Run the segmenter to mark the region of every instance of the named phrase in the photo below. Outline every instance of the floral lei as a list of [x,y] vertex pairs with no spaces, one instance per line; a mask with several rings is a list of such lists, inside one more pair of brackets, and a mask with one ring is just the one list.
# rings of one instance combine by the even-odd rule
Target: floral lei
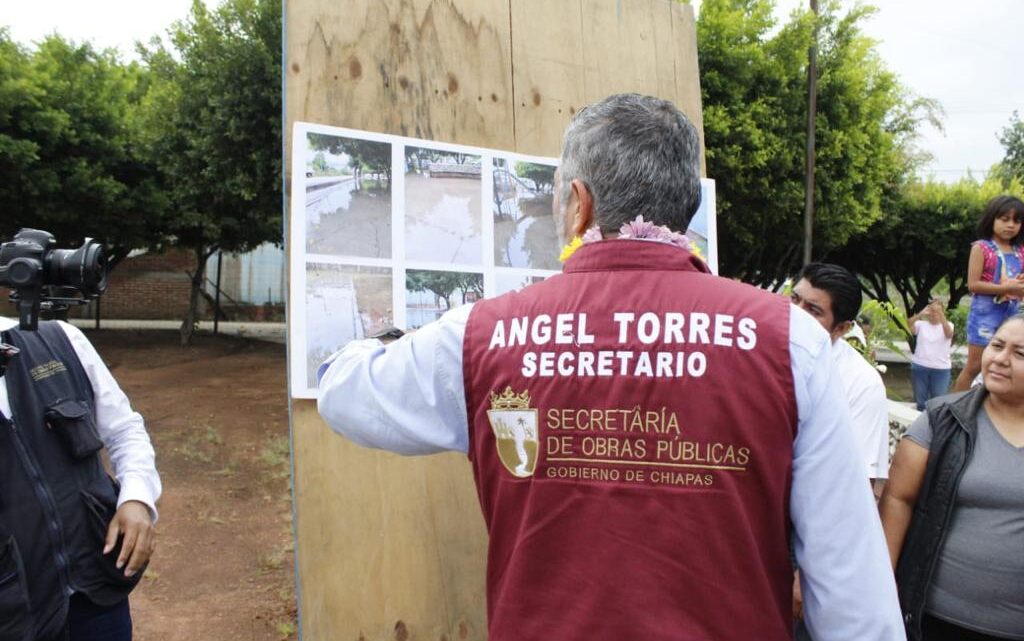
[[[637,216],[634,220],[624,223],[620,229],[617,239],[627,239],[651,241],[669,244],[685,249],[703,260],[699,247],[686,235],[675,232],[664,226],[659,226],[644,220],[642,216]],[[584,244],[605,240],[598,226],[592,226],[581,236],[576,236],[568,245],[564,246],[560,254],[559,259],[562,263],[566,262],[575,251]]]

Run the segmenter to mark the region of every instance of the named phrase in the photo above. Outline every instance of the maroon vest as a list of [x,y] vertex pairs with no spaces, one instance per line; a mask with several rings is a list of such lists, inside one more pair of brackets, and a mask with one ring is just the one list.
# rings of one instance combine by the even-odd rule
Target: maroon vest
[[612,240],[583,245],[566,264],[564,273],[521,291],[477,303],[468,320],[464,343],[465,388],[470,428],[469,453],[490,538],[487,578],[489,641],[573,641],[791,639],[791,568],[788,544],[788,498],[797,418],[789,351],[789,303],[784,298],[708,274],[705,265],[680,248],[648,241]]

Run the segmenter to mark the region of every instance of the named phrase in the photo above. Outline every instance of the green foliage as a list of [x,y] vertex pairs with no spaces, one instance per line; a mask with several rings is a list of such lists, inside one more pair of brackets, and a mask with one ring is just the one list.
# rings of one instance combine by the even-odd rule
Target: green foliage
[[518,177],[529,179],[536,185],[536,191],[549,191],[553,188],[555,167],[550,166],[524,162],[515,162],[515,172]]
[[375,173],[383,173],[386,177],[387,184],[390,185],[391,175],[391,146],[386,143],[345,138],[325,134],[309,133],[307,138],[311,149],[329,151],[333,154],[345,154],[351,158],[350,164],[353,168]]
[[0,30],[0,211],[0,237],[7,238],[22,227],[42,228],[53,233],[62,244],[77,244],[87,235],[105,243],[110,263],[115,265],[133,249],[159,244],[163,236],[159,223],[168,203],[159,185],[156,166],[140,146],[140,123],[136,115],[150,81],[147,70],[136,63],[122,64],[113,51],[96,51],[90,44],[77,45],[53,34],[29,51],[12,42],[6,30]]
[[[954,335],[952,341],[952,353],[957,360],[958,348],[967,346],[967,340],[966,327],[969,314],[969,303],[964,303],[945,311],[946,317],[954,326]],[[957,363],[958,367],[963,364]]]
[[196,258],[189,309],[182,325],[183,342],[190,338],[207,258],[217,250],[246,251],[262,243],[281,241],[281,0],[226,0],[212,12],[199,0],[194,0],[189,17],[177,23],[169,30],[170,50],[158,39],[142,52],[155,77],[143,107],[147,147],[163,174],[171,206],[164,224],[179,246],[191,250]]
[[1005,156],[1003,160],[996,168],[996,173],[1002,181],[1004,186],[1008,186],[1015,179],[1020,182],[1024,182],[1024,122],[1020,118],[1017,111],[1014,111],[1008,126],[1002,130],[999,139],[1005,150]]
[[[804,159],[806,131],[806,56],[813,39],[815,19],[809,11],[797,11],[778,31],[772,17],[773,3],[768,0],[704,0],[697,25],[708,174],[718,180],[718,204],[723,274],[761,285],[776,285],[796,269],[802,252]],[[933,114],[934,103],[912,99],[879,59],[872,43],[859,29],[872,10],[859,4],[843,15],[837,1],[823,1],[818,19],[819,65],[817,137],[815,252],[818,257],[842,245],[882,217],[883,207],[915,165],[912,143],[918,121]]]
[[874,299],[870,299],[861,306],[860,315],[866,317],[870,322],[870,331],[865,331],[868,342],[869,350],[873,353],[879,346],[883,346],[901,355],[906,356],[901,348],[896,345],[896,341],[912,342],[913,336],[908,324],[907,317],[902,309],[888,301]]
[[311,162],[311,166],[315,174],[320,176],[327,175],[331,170],[331,166],[327,163],[325,155],[321,152],[318,152]]
[[829,255],[827,259],[845,265],[860,276],[868,292],[875,298],[888,300],[890,283],[899,295],[905,309],[912,313],[919,311],[929,302],[935,289],[942,283],[948,289],[950,310],[967,294],[967,262],[978,219],[986,202],[999,193],[1021,194],[1020,183],[1014,182],[1006,191],[995,177],[980,184],[972,178],[965,178],[956,183],[947,184],[930,181],[909,183],[890,203],[886,216],[854,238],[845,246]]
[[463,294],[463,304],[465,301],[465,293],[474,292],[480,296],[483,296],[483,282],[481,274],[474,273],[420,270],[407,270],[406,275],[406,290],[412,292],[420,292],[429,291],[440,297],[444,301],[446,309],[452,309],[451,297],[457,290],[461,290]]

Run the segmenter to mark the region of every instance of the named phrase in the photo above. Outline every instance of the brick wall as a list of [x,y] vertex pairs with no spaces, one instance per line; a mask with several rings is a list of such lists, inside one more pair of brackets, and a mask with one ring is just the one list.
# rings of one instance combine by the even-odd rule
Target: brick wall
[[[101,298],[101,317],[109,319],[156,319],[175,320],[183,318],[187,310],[190,290],[190,281],[187,272],[195,269],[194,257],[190,252],[174,249],[158,254],[149,253],[124,259],[111,273],[106,291]],[[73,317],[95,317],[95,308],[93,303],[71,310],[69,315]],[[206,317],[206,303],[200,298],[200,313]]]
[[[190,252],[172,249],[162,253],[148,253],[125,259],[110,274],[107,288],[100,301],[101,318],[109,319],[181,320],[187,311],[190,287],[188,272],[194,269],[194,257]],[[268,304],[241,303],[231,297],[240,297],[240,266],[237,260],[226,259],[223,264],[222,285],[225,295],[221,299],[222,308],[229,320],[284,321],[284,303]],[[69,318],[95,318],[95,302],[72,308],[66,313]],[[9,291],[0,287],[0,315],[14,317],[17,311],[13,305],[5,305]],[[213,320],[212,305],[200,296],[199,309],[200,319]],[[210,280],[216,279],[216,258],[208,266],[206,277]]]

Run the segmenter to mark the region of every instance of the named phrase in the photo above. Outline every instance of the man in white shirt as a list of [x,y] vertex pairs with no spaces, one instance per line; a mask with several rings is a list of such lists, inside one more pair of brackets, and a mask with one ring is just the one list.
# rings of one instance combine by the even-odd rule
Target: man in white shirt
[[[0,585],[0,639],[97,639],[120,641],[131,640],[131,621],[127,596],[139,579],[155,545],[156,504],[162,489],[155,465],[155,454],[143,422],[89,341],[77,328],[65,323],[40,323],[38,331],[20,330],[14,320],[0,317],[0,560],[0,583],[6,578],[21,588],[9,593]],[[99,454],[105,447],[117,481],[106,476]]]
[[793,303],[805,310],[829,332],[833,347],[832,353],[844,394],[848,402],[855,435],[867,474],[878,497],[888,475],[889,461],[888,416],[886,390],[878,371],[843,338],[850,330],[862,302],[860,285],[855,276],[840,265],[821,263],[810,263],[800,273],[791,295]]
[[[829,333],[835,370],[848,404],[853,431],[868,479],[877,499],[880,495],[888,475],[889,462],[888,413],[885,387],[880,375],[871,364],[843,338],[850,330],[859,311],[862,299],[860,284],[854,275],[839,265],[824,263],[810,263],[800,272],[791,294],[792,302],[809,313]],[[798,580],[794,585],[794,611],[798,616],[802,610],[802,597]],[[797,639],[810,639],[806,629],[798,624]]]

